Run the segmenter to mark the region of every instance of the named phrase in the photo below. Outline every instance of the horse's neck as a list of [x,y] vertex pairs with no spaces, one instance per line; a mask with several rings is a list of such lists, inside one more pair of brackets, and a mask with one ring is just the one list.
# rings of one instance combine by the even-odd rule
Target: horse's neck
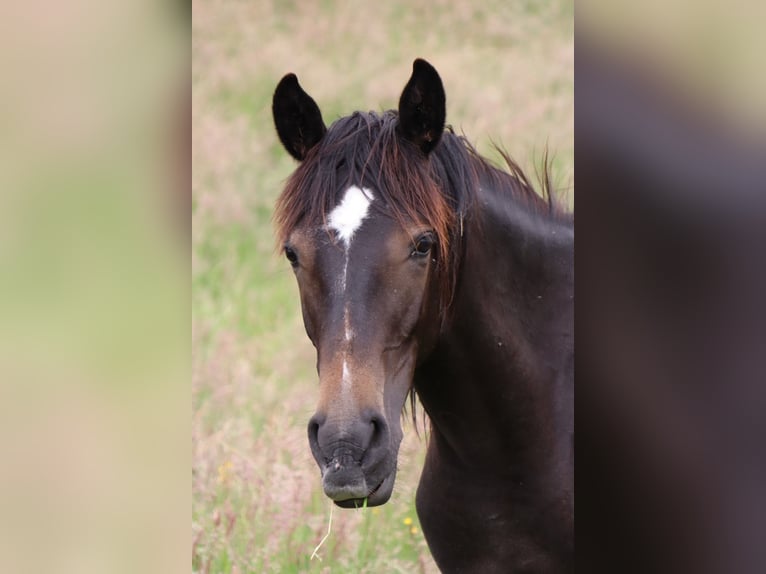
[[550,362],[558,349],[562,351],[572,346],[559,340],[553,347],[546,343],[563,332],[572,333],[573,289],[573,229],[571,222],[549,215],[547,207],[541,207],[522,197],[509,201],[509,192],[482,188],[477,195],[476,214],[472,220],[466,240],[467,244],[460,273],[461,283],[460,297],[465,308],[472,309],[467,317],[481,315],[483,319],[481,326],[470,320],[461,327],[469,329],[492,326],[498,337],[508,337],[517,343],[517,350],[526,345],[542,354],[546,362]]
[[458,455],[479,464],[502,453],[521,458],[524,450],[544,446],[557,449],[553,443],[562,435],[561,428],[547,428],[549,424],[571,427],[571,396],[573,287],[572,283],[573,233],[570,225],[553,222],[547,215],[527,206],[514,205],[499,193],[484,189],[479,193],[474,209],[481,210],[468,223],[465,235],[465,249],[451,320],[432,356],[417,373],[416,388],[435,428]]

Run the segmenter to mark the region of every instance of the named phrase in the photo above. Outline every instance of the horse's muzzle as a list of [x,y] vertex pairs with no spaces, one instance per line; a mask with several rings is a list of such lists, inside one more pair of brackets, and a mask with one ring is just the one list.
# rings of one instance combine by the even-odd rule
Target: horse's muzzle
[[311,420],[308,427],[309,443],[314,457],[321,470],[323,490],[328,497],[341,507],[355,507],[364,505],[371,506],[383,504],[390,498],[395,478],[395,460],[391,461],[392,455],[388,426],[383,417],[368,414],[345,425],[336,421],[329,422],[323,415],[315,415]]

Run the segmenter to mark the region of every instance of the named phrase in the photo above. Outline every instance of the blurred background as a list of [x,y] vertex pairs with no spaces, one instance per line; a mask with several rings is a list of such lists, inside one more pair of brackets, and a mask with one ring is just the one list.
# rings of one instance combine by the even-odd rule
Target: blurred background
[[553,159],[554,183],[566,205],[573,202],[573,5],[569,1],[511,2],[504,1],[366,2],[293,2],[261,0],[252,2],[192,2],[192,127],[192,563],[194,572],[437,572],[419,528],[413,499],[426,447],[426,435],[406,420],[396,488],[390,503],[374,509],[354,511],[334,509],[331,534],[312,561],[311,554],[327,531],[331,505],[321,491],[319,472],[309,452],[305,429],[316,402],[315,353],[303,329],[295,280],[289,267],[277,251],[270,219],[276,197],[295,165],[276,139],[271,114],[271,96],[281,76],[292,71],[321,107],[326,124],[355,110],[394,109],[416,57],[426,58],[439,70],[447,95],[447,121],[494,161],[500,159],[491,142],[501,145],[526,169],[532,180],[547,145]]

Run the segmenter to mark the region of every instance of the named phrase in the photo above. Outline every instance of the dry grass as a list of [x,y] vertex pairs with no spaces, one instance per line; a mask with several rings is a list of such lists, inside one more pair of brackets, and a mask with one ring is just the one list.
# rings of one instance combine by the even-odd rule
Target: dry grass
[[368,3],[257,1],[193,2],[193,281],[192,486],[193,490],[192,555],[194,572],[437,572],[421,535],[414,510],[414,494],[426,444],[407,423],[399,460],[400,472],[392,501],[377,509],[334,512],[332,533],[319,552],[322,561],[308,559],[328,528],[329,504],[321,492],[319,474],[308,448],[304,429],[315,405],[315,356],[301,323],[296,287],[288,265],[275,255],[270,217],[273,204],[293,164],[274,135],[269,104],[273,88],[284,73],[293,71],[318,102],[328,122],[355,109],[386,109],[395,106],[415,56],[427,58],[440,71],[448,94],[448,120],[493,158],[490,141],[500,142],[529,170],[547,143],[555,155],[554,174],[565,188],[573,179],[573,46],[572,5],[559,2],[529,3],[488,2]]

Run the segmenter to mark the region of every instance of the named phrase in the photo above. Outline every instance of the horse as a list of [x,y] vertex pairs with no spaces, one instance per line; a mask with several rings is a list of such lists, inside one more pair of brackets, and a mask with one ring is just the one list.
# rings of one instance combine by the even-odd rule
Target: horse
[[276,131],[284,149],[299,162],[277,200],[274,218],[279,243],[296,276],[305,331],[316,349],[320,400],[308,424],[309,447],[320,469],[323,492],[339,507],[377,506],[388,502],[394,486],[402,417],[409,396],[414,416],[417,396],[431,423],[426,458],[416,495],[416,508],[427,544],[439,568],[445,572],[567,572],[573,569],[573,298],[573,215],[558,206],[550,194],[546,167],[540,196],[516,163],[501,150],[509,169],[500,169],[481,156],[469,142],[446,124],[446,98],[442,80],[432,64],[417,58],[396,110],[352,113],[326,127],[317,103],[302,89],[295,74],[285,74],[274,91],[272,109]]

